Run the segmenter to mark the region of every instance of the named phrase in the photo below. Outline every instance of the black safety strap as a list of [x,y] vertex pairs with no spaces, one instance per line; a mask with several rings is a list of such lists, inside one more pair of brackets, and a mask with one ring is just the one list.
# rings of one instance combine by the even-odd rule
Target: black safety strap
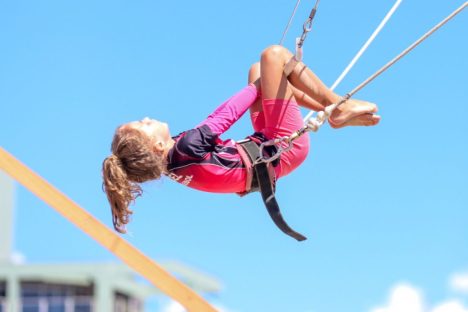
[[[253,166],[254,170],[263,200],[269,214],[273,221],[281,231],[299,241],[302,241],[308,239],[306,237],[290,228],[282,216],[280,209],[275,197],[275,189],[269,174],[268,168],[266,163],[262,162]],[[241,145],[247,153],[253,163],[260,158],[259,147],[255,142],[251,141],[242,142]]]

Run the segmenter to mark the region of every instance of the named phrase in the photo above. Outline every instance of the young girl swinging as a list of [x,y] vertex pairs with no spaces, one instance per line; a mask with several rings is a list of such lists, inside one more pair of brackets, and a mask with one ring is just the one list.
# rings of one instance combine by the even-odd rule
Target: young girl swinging
[[[106,193],[111,207],[114,227],[119,233],[126,233],[125,226],[129,223],[132,212],[129,206],[142,192],[141,183],[157,179],[164,175],[189,187],[208,192],[221,193],[245,193],[248,175],[245,162],[240,155],[236,140],[220,140],[220,135],[226,131],[249,109],[254,133],[250,137],[259,144],[273,138],[287,136],[303,126],[299,106],[316,111],[323,111],[325,107],[339,101],[340,97],[327,88],[314,73],[301,62],[296,65],[291,74],[286,77],[283,71],[286,63],[293,57],[292,53],[281,46],[270,46],[262,52],[260,62],[251,66],[249,73],[249,85],[222,104],[210,115],[196,127],[171,138],[167,124],[147,118],[122,125],[117,128],[111,146],[112,154],[104,160],[102,168],[103,176],[103,188]],[[377,106],[371,103],[350,99],[335,110],[328,121],[333,128],[339,128],[347,126],[372,126],[378,124]],[[290,173],[304,161],[309,151],[309,138],[305,134],[293,142],[292,149],[284,152],[272,168],[276,180]]]

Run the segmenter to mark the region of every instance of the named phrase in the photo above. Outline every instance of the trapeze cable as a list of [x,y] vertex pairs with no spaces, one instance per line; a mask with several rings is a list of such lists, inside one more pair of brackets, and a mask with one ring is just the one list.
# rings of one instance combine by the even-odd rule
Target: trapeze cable
[[58,212],[84,232],[103,246],[129,266],[144,277],[163,292],[184,306],[188,311],[192,312],[204,311],[215,312],[216,310],[200,296],[170,274],[155,262],[146,256],[117,234],[79,206],[66,196],[14,157],[0,146],[0,169],[5,171],[9,175]]
[[[312,29],[312,23],[315,17],[318,7],[320,0],[315,0],[315,4],[310,13],[308,18],[303,25],[303,32],[300,38],[296,38],[296,50],[295,59],[298,61],[302,61],[302,46],[305,40],[307,35]],[[283,45],[284,40],[290,26],[295,15],[300,2],[300,0],[296,1],[296,5],[283,34],[282,38],[278,44]]]
[[[349,72],[362,55],[380,32],[394,13],[402,2],[402,0],[397,0],[381,22],[358,52],[330,88],[333,91],[341,82]],[[310,111],[303,120],[305,124],[310,118],[311,118],[315,111]]]
[[[310,13],[309,16],[303,25],[303,31],[301,36],[296,39],[296,50],[294,55],[287,63],[284,67],[284,75],[289,76],[294,69],[298,62],[302,62],[303,50],[303,45],[309,32],[312,30],[312,26],[318,7],[320,0],[315,0],[315,4]],[[292,19],[293,15],[290,20]]]
[[[468,2],[466,2],[421,37],[402,52],[372,75],[346,95],[337,103],[327,106],[324,111],[319,111],[316,118],[312,118],[302,127],[289,136],[277,138],[264,142],[260,146],[260,154],[263,155],[264,148],[268,146],[277,146],[279,145],[277,153],[270,157],[264,158],[260,161],[266,162],[270,162],[278,158],[282,153],[291,149],[293,145],[292,142],[308,131],[318,131],[321,126],[323,125],[335,109],[346,101],[394,64],[407,54],[436,31],[462,11],[468,4]],[[286,147],[281,146],[283,142],[287,143]]]
[[[320,0],[316,0],[315,4],[310,13],[308,19],[304,22],[303,27],[303,32],[301,36],[301,37],[296,39],[296,44],[298,49],[302,49],[303,44],[306,38],[308,33],[312,30],[312,24],[314,20],[318,7]],[[302,59],[302,57],[299,57],[300,62]]]
[[283,45],[284,41],[285,38],[288,32],[295,15],[298,7],[301,1],[302,0],[298,0],[296,3],[295,7],[291,16],[284,31],[281,39],[279,43],[279,45]]

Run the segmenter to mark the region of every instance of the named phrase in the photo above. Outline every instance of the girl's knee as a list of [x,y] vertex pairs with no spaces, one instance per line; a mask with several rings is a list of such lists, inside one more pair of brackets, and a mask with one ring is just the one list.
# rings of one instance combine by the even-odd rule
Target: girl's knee
[[253,64],[252,64],[249,70],[248,78],[249,82],[249,83],[253,83],[260,78],[260,63],[258,62]]
[[292,54],[289,50],[282,46],[278,45],[273,45],[268,47],[262,52],[261,57],[262,60],[275,60],[279,59],[283,60],[291,56],[292,56]]

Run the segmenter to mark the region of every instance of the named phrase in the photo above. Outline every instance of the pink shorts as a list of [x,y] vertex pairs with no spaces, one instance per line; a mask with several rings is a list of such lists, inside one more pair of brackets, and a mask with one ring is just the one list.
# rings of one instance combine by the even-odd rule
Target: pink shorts
[[[288,136],[303,126],[302,118],[298,104],[294,101],[281,99],[262,99],[263,112],[259,112],[251,113],[251,120],[255,131],[264,133],[266,137],[270,139],[279,137]],[[309,150],[309,136],[305,134],[293,142],[293,148],[281,155],[280,164],[275,169],[276,177],[279,178],[288,174],[298,167],[306,158]]]

